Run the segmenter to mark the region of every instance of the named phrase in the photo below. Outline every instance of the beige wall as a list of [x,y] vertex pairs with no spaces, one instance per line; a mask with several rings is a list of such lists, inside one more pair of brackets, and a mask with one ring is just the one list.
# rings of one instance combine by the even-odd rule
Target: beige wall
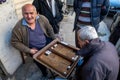
[[[32,3],[33,0],[6,0],[6,2],[1,4],[0,5],[0,61],[2,64],[2,68],[4,68],[4,71],[11,75],[15,72],[17,68],[21,65],[22,61],[19,51],[12,47],[10,43],[11,33],[13,28],[18,20],[22,17],[21,14],[21,8],[24,4],[28,3]],[[0,66],[1,68],[1,64]]]
[[32,0],[13,0],[14,5],[15,9],[18,19],[20,19],[22,16],[21,12],[21,8],[24,4],[31,3],[34,1]]
[[6,0],[6,2],[2,4],[0,4],[0,29],[1,27],[0,32],[0,60],[3,65],[4,71],[9,74],[13,74],[20,65],[22,62],[22,60],[19,52],[11,46],[10,42],[11,34],[12,29],[18,20],[14,7],[13,2],[12,0]]

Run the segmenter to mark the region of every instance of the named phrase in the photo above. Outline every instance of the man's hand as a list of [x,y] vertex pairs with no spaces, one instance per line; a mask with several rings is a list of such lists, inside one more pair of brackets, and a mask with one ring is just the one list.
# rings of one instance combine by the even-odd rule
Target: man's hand
[[59,39],[61,41],[63,41],[63,37],[61,33],[57,33],[59,34],[55,34],[55,37]]
[[39,51],[35,48],[32,48],[30,51],[31,54],[33,55],[37,53]]

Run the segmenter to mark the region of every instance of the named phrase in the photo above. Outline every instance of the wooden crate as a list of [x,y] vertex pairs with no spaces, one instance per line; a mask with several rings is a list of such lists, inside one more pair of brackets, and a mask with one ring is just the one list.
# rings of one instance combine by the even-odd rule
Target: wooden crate
[[60,76],[64,78],[67,78],[71,73],[74,69],[78,61],[80,56],[76,55],[75,54],[76,51],[79,50],[79,49],[68,44],[64,42],[62,42],[57,39],[56,39],[53,41],[45,47],[42,49],[37,53],[33,56],[34,59],[48,68]]

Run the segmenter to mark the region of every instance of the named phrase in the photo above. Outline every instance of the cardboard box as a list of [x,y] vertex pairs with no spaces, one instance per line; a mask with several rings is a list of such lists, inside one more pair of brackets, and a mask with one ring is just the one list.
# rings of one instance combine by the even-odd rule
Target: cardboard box
[[79,49],[68,44],[64,42],[62,42],[57,39],[53,40],[52,42],[42,49],[37,53],[33,56],[34,59],[48,68],[60,76],[64,78],[67,78],[69,75],[70,77],[70,75],[74,69],[78,61],[80,56],[76,55],[75,54],[76,51],[79,50]]

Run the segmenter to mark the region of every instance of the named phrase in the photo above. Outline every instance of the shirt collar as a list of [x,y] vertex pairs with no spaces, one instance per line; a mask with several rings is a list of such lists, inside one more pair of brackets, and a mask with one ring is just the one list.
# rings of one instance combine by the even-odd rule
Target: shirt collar
[[[22,21],[22,25],[25,26],[29,26],[29,25],[23,17]],[[36,16],[36,19],[37,21],[40,17],[41,16]]]

